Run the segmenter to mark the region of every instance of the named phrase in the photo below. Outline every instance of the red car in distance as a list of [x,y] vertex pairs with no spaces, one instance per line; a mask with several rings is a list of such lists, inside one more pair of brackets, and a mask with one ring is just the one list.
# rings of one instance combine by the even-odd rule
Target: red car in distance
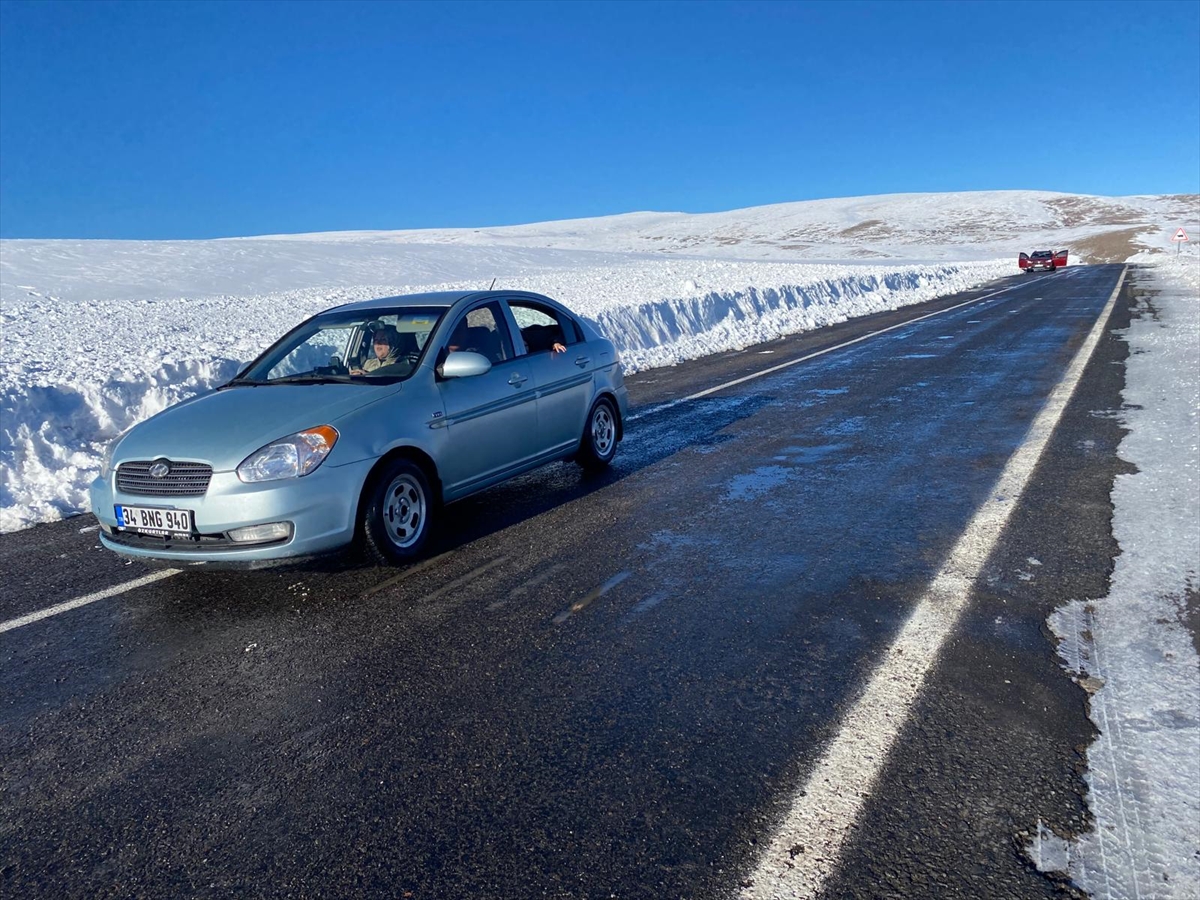
[[1019,256],[1019,267],[1025,274],[1036,270],[1041,271],[1054,271],[1067,265],[1068,250],[1057,251],[1043,250],[1029,254],[1022,252]]

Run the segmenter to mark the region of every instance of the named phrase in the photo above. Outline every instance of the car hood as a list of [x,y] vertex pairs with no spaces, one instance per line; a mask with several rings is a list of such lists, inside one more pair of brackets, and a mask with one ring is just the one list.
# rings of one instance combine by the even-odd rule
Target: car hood
[[337,427],[338,420],[357,409],[396,393],[402,386],[398,384],[375,386],[356,384],[309,384],[303,385],[238,386],[203,394],[180,403],[135,426],[121,441],[114,455],[114,464],[130,460],[152,460],[160,457],[208,463],[217,471],[232,471],[251,453],[272,441],[311,427],[328,424]]

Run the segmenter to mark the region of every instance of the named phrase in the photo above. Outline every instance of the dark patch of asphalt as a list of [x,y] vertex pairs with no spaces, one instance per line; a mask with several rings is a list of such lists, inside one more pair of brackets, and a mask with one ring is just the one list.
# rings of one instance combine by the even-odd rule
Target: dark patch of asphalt
[[[608,474],[583,479],[572,466],[552,466],[449,507],[434,561],[394,572],[349,564],[302,572],[189,573],[0,636],[5,689],[0,711],[0,889],[9,896],[388,896],[707,897],[727,895],[750,868],[778,810],[1001,469],[1112,289],[1116,266],[1022,281],[1013,293],[912,325],[710,397],[650,413],[661,402],[964,299],[960,297],[629,379],[639,419]],[[1053,896],[1054,884],[1031,870],[1013,847],[1033,811],[1065,831],[1079,823],[1075,748],[1088,737],[1082,695],[1055,666],[1041,623],[1051,602],[1095,590],[1111,549],[1102,527],[1111,464],[1103,395],[1080,394],[1069,411],[1093,455],[1058,447],[1050,454],[1081,473],[1046,476],[993,562],[994,582],[983,586],[889,769],[868,815],[892,845],[853,847],[842,876],[848,896],[876,885],[934,876],[960,897],[981,883],[1029,888],[1023,896]],[[78,519],[3,538],[0,577],[27,578],[15,615],[67,598],[38,592],[37,570],[48,570],[72,597],[145,572],[94,550]],[[911,788],[946,799],[893,822],[894,794]],[[1044,563],[1029,582],[1012,574],[1029,555]],[[982,838],[966,847],[963,823],[977,820]]]

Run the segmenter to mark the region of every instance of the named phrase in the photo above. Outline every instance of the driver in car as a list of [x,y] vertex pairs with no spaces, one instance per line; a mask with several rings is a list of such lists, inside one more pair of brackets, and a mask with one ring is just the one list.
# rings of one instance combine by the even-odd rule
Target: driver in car
[[376,330],[373,335],[373,344],[374,356],[364,361],[361,367],[350,368],[349,375],[368,375],[388,366],[398,363],[396,340],[390,329],[384,327]]

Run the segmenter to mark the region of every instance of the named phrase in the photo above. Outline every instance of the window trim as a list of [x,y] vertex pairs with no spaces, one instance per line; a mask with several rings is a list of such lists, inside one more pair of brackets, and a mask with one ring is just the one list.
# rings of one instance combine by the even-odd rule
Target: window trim
[[532,298],[522,297],[505,297],[504,302],[510,322],[510,327],[521,339],[521,345],[527,349],[517,358],[551,352],[547,350],[529,351],[513,309],[514,306],[530,308],[553,319],[562,331],[565,345],[569,347],[573,345],[586,342],[586,338],[582,330],[571,314],[559,308]]

